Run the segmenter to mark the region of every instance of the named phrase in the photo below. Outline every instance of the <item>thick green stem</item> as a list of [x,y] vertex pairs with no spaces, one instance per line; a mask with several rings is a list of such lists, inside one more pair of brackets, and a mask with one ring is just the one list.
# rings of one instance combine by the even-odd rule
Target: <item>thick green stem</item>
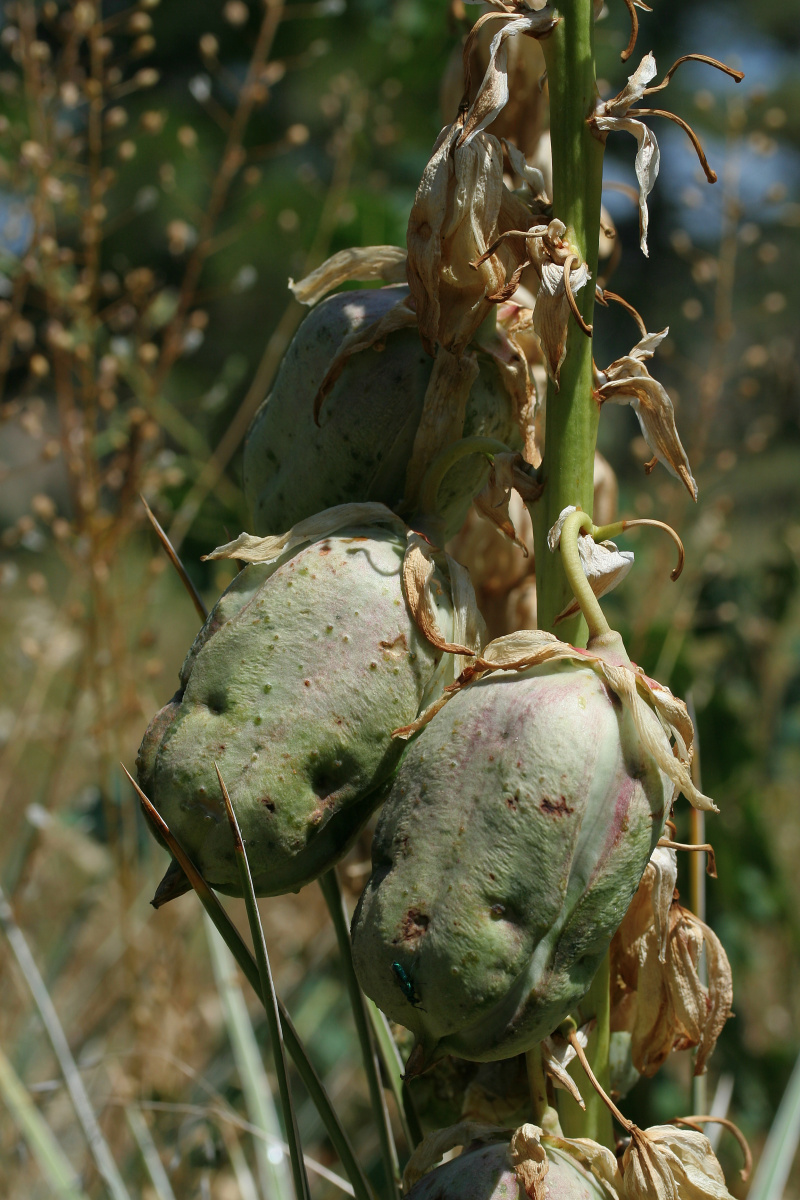
[[[597,97],[594,57],[594,0],[558,0],[557,10],[562,20],[543,43],[550,95],[554,217],[564,221],[567,237],[589,266],[591,280],[575,297],[586,325],[592,325],[599,239],[603,146],[591,133],[586,119],[593,113]],[[570,602],[573,593],[564,570],[563,555],[550,553],[546,535],[565,507],[572,505],[592,514],[594,458],[600,409],[593,395],[592,340],[571,319],[558,390],[551,380],[546,401],[545,446],[542,470],[544,489],[541,498],[531,506],[534,530],[539,628],[553,631],[554,618]],[[598,1021],[590,1042],[589,1059],[600,1082],[607,1080],[609,1033],[609,972],[607,958],[579,1010],[582,1021],[593,1017]],[[559,1105],[565,1135],[591,1137],[613,1148],[611,1121],[600,1099],[586,1095],[586,1113],[567,1095]],[[561,623],[557,635],[579,646],[587,644],[588,628],[583,616]]]
[[[568,238],[588,264],[592,280],[576,294],[577,304],[587,325],[592,323],[599,236],[603,146],[592,134],[586,120],[594,111],[596,92],[593,39],[594,27],[593,0],[560,0],[557,9],[562,20],[542,44],[547,66],[550,97],[554,216],[565,222]],[[536,551],[537,598],[540,628],[552,630],[554,619],[572,596],[559,557],[548,552],[546,535],[564,508],[575,504],[591,515],[593,504],[593,468],[599,409],[593,396],[592,341],[571,319],[558,391],[551,380],[548,387],[543,468],[544,492],[532,509]],[[578,645],[586,644],[587,628],[581,617],[559,625],[559,636]]]

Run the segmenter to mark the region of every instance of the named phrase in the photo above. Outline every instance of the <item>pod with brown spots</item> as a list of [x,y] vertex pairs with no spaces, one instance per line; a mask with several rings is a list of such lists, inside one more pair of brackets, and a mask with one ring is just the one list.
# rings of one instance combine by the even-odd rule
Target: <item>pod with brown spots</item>
[[[344,530],[282,555],[276,563],[247,565],[218,603],[185,660],[179,692],[151,722],[136,760],[141,786],[211,885],[232,895],[240,892],[233,843],[215,770],[216,761],[230,793],[245,842],[257,894],[270,895],[296,890],[332,866],[351,844],[383,796],[404,748],[390,732],[416,715],[452,678],[452,657],[436,650],[416,629],[402,592],[401,571],[405,542],[396,532],[367,527]],[[453,629],[449,582],[438,572],[432,596],[443,631]],[[163,900],[187,889],[180,883]]]
[[[478,1061],[504,1058],[527,1049],[549,1034],[585,994],[634,893],[668,815],[675,786],[643,748],[629,711],[592,668],[575,663],[555,662],[521,673],[495,674],[458,692],[409,746],[381,814],[373,844],[373,872],[355,914],[352,928],[354,961],[361,986],[389,1017],[413,1031],[417,1040],[408,1068],[416,1072],[447,1053]],[[397,963],[414,987],[414,1003],[396,981]],[[664,739],[654,712],[645,714]]]

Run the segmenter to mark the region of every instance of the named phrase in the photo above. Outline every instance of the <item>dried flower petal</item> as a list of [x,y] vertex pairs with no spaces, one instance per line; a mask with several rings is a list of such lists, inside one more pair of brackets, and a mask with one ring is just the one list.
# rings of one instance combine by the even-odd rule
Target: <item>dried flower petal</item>
[[622,1164],[625,1195],[631,1200],[710,1200],[733,1200],[725,1184],[724,1175],[708,1140],[702,1133],[670,1126],[655,1126],[645,1130],[634,1128],[631,1142],[625,1151]]
[[518,546],[527,558],[528,551],[523,541],[518,538],[509,510],[514,480],[514,468],[517,455],[511,454],[499,454],[494,457],[486,487],[473,501],[480,514],[498,527],[502,533]]
[[[631,1056],[634,1067],[642,1074],[653,1076],[672,1051],[696,1047],[695,1073],[701,1074],[732,1008],[732,983],[729,963],[717,936],[701,920],[672,898],[677,869],[675,851],[661,847],[655,851],[637,892],[612,943],[612,1028],[631,1032]],[[705,945],[708,985],[703,984],[699,972],[700,955]]]
[[457,145],[461,129],[456,123],[441,135],[417,191],[408,224],[408,280],[418,316],[421,337],[428,352],[433,354],[437,342],[456,353],[465,347],[492,307],[487,298],[505,283],[506,271],[501,256],[492,255],[476,270],[471,264],[480,259],[497,234],[502,190],[503,152],[497,139],[481,133],[464,146]]
[[268,536],[263,538],[243,532],[234,540],[215,549],[203,557],[203,561],[214,559],[234,559],[249,563],[267,563],[275,561],[284,551],[291,550],[305,542],[317,540],[347,526],[385,524],[401,532],[407,527],[390,509],[379,503],[367,502],[344,504],[335,506],[302,521],[283,534]]
[[697,486],[677,431],[673,404],[664,387],[650,375],[644,361],[652,356],[654,349],[668,333],[666,329],[657,334],[647,334],[632,350],[630,354],[614,361],[600,376],[596,393],[600,402],[629,404],[636,414],[644,438],[655,457],[664,465],[671,474],[682,481],[693,499],[697,500]]
[[541,1141],[542,1129],[532,1124],[525,1124],[517,1129],[513,1134],[510,1145],[510,1153],[517,1179],[529,1200],[545,1200],[548,1193],[545,1181],[549,1168],[547,1156]]
[[[515,321],[502,324],[499,314],[496,330],[491,337],[480,336],[480,340],[475,343],[479,349],[492,357],[512,401],[515,417],[523,442],[524,459],[532,466],[537,467],[542,463],[536,432],[536,422],[539,406],[539,401],[535,382],[523,345],[515,336]],[[515,313],[526,312],[530,310],[516,309]]]
[[620,93],[615,97],[599,105],[592,120],[596,128],[603,132],[626,130],[636,138],[638,145],[635,168],[639,186],[640,243],[643,254],[648,255],[647,243],[648,221],[647,198],[653,187],[659,170],[659,150],[654,134],[644,123],[626,115],[629,109],[642,98],[649,82],[654,78],[657,72],[655,60],[652,53],[648,53]]
[[289,280],[289,287],[298,301],[311,307],[326,295],[344,282],[355,280],[359,281],[381,279],[388,283],[405,282],[407,253],[404,248],[392,246],[352,247],[336,253],[315,270],[299,281]]
[[[569,1092],[581,1108],[585,1110],[585,1104],[577,1084],[567,1070],[568,1065],[576,1058],[576,1052],[571,1042],[556,1032],[545,1039],[541,1044],[542,1060],[545,1070],[552,1080],[555,1086]],[[588,1043],[588,1037],[594,1022],[582,1026],[575,1034],[584,1051]]]
[[478,132],[490,124],[505,106],[509,99],[508,76],[507,38],[516,34],[525,34],[536,37],[544,36],[553,29],[558,19],[544,6],[538,13],[514,17],[496,34],[491,43],[489,63],[477,95],[466,115],[459,144],[467,143]]
[[458,1146],[464,1147],[474,1142],[494,1138],[501,1132],[497,1127],[463,1120],[457,1124],[426,1135],[413,1152],[403,1172],[403,1191],[407,1194],[416,1182],[435,1167],[441,1160],[444,1154]]
[[[483,630],[472,587],[466,570],[448,556],[436,551],[426,539],[415,533],[409,531],[402,571],[404,594],[414,621],[426,639],[439,650],[471,658],[479,650]],[[454,632],[460,634],[468,644],[447,641],[438,625],[436,605],[431,589],[435,581],[435,557],[445,560],[455,583],[458,619]]]
[[[593,593],[599,597],[611,591],[626,577],[633,565],[635,555],[629,551],[619,551],[613,541],[595,542],[591,535],[585,533],[578,537],[578,549],[580,561]],[[576,511],[575,506],[569,506],[563,510],[548,534],[548,548],[554,552],[558,547],[564,522],[570,513]],[[574,598],[556,617],[555,624],[578,612],[580,606]]]
[[455,355],[441,345],[437,349],[433,367],[426,391],[422,411],[405,477],[405,499],[407,506],[416,503],[419,488],[429,466],[440,452],[462,437],[467,402],[472,385],[480,372],[474,354]]

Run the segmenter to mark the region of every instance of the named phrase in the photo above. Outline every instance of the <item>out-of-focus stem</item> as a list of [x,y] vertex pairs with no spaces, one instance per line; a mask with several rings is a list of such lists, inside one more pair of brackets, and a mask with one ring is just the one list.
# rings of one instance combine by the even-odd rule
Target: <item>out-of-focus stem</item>
[[[567,225],[566,235],[586,262],[594,280],[597,271],[603,146],[592,134],[586,121],[595,108],[596,94],[593,39],[594,17],[592,0],[561,0],[557,7],[562,20],[542,43],[547,66],[550,96],[553,173],[553,214]],[[554,619],[572,598],[559,556],[548,553],[546,535],[564,508],[574,504],[591,515],[593,504],[593,463],[600,409],[592,395],[592,341],[571,319],[558,391],[552,381],[548,384],[542,498],[532,507],[536,552],[537,596],[540,628],[552,629]],[[560,625],[559,636],[576,644],[586,644],[587,625],[579,616]],[[592,325],[595,291],[593,283],[579,291],[576,301],[586,325]]]

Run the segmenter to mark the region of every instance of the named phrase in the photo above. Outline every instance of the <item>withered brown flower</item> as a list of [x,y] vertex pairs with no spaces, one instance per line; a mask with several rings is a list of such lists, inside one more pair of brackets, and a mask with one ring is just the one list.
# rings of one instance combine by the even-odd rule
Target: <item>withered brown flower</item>
[[[627,913],[611,944],[612,968],[612,1030],[626,1030],[632,1034],[631,1051],[634,1068],[646,1076],[653,1076],[672,1051],[697,1047],[695,1074],[701,1074],[732,1008],[732,978],[727,956],[717,936],[704,922],[672,898],[676,874],[675,851],[661,847],[655,851]],[[705,951],[708,985],[700,977],[700,956]]]

